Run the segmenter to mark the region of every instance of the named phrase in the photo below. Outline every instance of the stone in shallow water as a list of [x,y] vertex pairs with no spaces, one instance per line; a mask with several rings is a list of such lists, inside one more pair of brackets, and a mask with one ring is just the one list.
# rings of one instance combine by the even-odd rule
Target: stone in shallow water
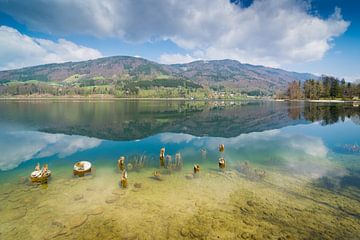
[[105,201],[107,204],[111,204],[115,202],[119,199],[117,196],[109,196],[111,197],[107,197]]
[[240,234],[240,237],[243,239],[249,239],[253,236],[251,234],[247,232],[242,232],[244,233]]
[[203,234],[202,233],[200,229],[195,227],[194,226],[191,230],[190,228],[190,233],[192,237],[198,238],[202,237]]
[[186,237],[189,235],[189,231],[185,228],[182,228],[180,231],[181,236]]
[[65,223],[64,225],[61,221],[55,220],[53,221],[52,221],[51,225],[52,223],[52,225],[60,228],[64,228],[65,227]]
[[86,215],[75,215],[69,220],[68,224],[70,228],[75,228],[79,227],[84,224],[87,220],[88,216]]
[[75,201],[78,201],[84,198],[83,194],[75,194],[73,198]]
[[244,219],[243,221],[246,225],[251,226],[255,225],[248,219]]
[[252,200],[248,200],[247,203],[248,206],[252,207],[257,204],[253,201]]
[[86,190],[89,191],[96,191],[96,188],[91,186],[92,187],[87,187]]
[[138,239],[138,235],[135,233],[127,233],[123,235],[122,234],[121,239],[126,240],[133,240]]
[[187,179],[193,179],[194,177],[194,175],[192,174],[186,174],[185,177]]
[[104,211],[102,207],[99,207],[92,209],[87,212],[87,215],[98,215],[103,213]]

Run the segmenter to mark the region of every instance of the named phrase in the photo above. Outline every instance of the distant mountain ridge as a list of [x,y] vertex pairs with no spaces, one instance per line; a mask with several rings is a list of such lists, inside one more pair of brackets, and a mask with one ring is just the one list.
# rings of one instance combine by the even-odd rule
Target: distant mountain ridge
[[69,83],[80,80],[85,81],[88,79],[100,78],[115,84],[119,81],[166,79],[183,79],[191,81],[204,86],[221,86],[232,88],[239,88],[245,91],[260,90],[265,92],[272,93],[277,90],[286,88],[288,83],[294,81],[304,81],[311,78],[316,79],[319,77],[309,73],[303,73],[291,72],[280,69],[258,66],[247,64],[243,64],[235,60],[223,60],[199,61],[183,64],[161,64],[141,58],[126,56],[114,56],[85,61],[48,64],[12,70],[0,71],[0,83],[15,81],[23,81],[36,80],[44,82]]

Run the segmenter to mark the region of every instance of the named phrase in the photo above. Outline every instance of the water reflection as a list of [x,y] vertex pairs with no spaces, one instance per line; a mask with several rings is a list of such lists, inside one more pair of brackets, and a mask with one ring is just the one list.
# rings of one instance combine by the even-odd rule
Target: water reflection
[[208,102],[160,101],[156,102],[128,101],[100,102],[56,102],[42,101],[28,102],[8,101],[0,103],[0,122],[17,124],[45,132],[81,135],[111,140],[125,140],[140,139],[164,132],[186,133],[196,136],[235,137],[243,133],[257,132],[279,128],[290,125],[320,121],[323,125],[331,124],[349,117],[359,124],[360,108],[345,104],[338,104],[286,102],[266,102],[256,101],[230,102]]
[[60,159],[71,155],[79,151],[82,151],[93,148],[101,144],[101,140],[98,139],[80,136],[69,136],[62,134],[51,134],[34,131],[18,130],[11,129],[11,130],[1,127],[0,130],[0,170],[9,170],[15,168],[21,163],[34,158],[42,158],[57,155]]
[[[344,153],[344,146],[354,146],[358,129],[354,131],[355,124],[359,124],[360,108],[344,104],[319,104],[295,102],[288,103],[266,102],[239,102],[235,103],[205,102],[151,102],[129,101],[107,102],[23,102],[12,101],[0,103],[0,131],[0,170],[7,170],[15,168],[23,162],[30,160],[34,161],[48,157],[59,159],[69,156],[74,160],[74,153],[80,159],[98,160],[101,164],[106,165],[120,155],[135,156],[140,153],[148,156],[150,166],[156,166],[159,148],[164,146],[172,152],[174,158],[176,152],[181,152],[185,163],[218,159],[217,147],[220,142],[227,146],[226,161],[233,164],[243,161],[248,161],[270,168],[279,168],[293,174],[306,175],[315,178],[326,176],[343,176],[346,172],[345,168],[334,162],[329,156],[333,153]],[[334,124],[333,128],[325,129],[323,125]],[[341,125],[335,124],[346,119],[348,121]],[[350,133],[338,135],[345,130]],[[321,123],[308,124],[317,121]],[[339,140],[335,136],[342,136]]]
[[318,178],[324,176],[341,176],[345,174],[343,167],[327,158],[329,150],[321,138],[308,135],[287,133],[281,130],[269,130],[269,131],[249,133],[250,134],[242,134],[233,138],[196,137],[182,134],[178,136],[178,134],[160,134],[160,141],[165,144],[182,144],[184,147],[178,151],[190,152],[190,146],[196,146],[191,150],[193,154],[199,149],[207,149],[210,154],[210,158],[216,159],[217,147],[219,142],[224,143],[227,149],[225,156],[227,161],[235,165],[242,161],[248,161],[269,168],[279,168],[293,174],[305,175],[314,178]]
[[[350,104],[315,104],[307,103],[304,107],[304,118],[313,122],[316,121],[320,121],[322,125],[326,125],[333,124],[339,121],[344,122],[346,118],[354,119],[359,118],[360,114],[360,107],[355,107]],[[354,123],[359,124],[359,123],[356,119]]]

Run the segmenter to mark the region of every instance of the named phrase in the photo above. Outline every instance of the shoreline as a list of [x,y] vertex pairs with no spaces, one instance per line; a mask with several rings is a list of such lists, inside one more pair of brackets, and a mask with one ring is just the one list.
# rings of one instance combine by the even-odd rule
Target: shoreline
[[106,95],[104,97],[103,95],[99,96],[94,95],[90,96],[82,96],[76,95],[72,96],[68,95],[69,96],[0,96],[0,100],[134,100],[167,101],[233,101],[256,100],[265,100],[268,98],[259,98],[247,97],[240,99],[201,99],[181,98],[158,98],[150,97],[152,98],[136,97],[118,97]]
[[100,95],[82,96],[78,95],[56,96],[38,96],[40,95],[32,96],[27,96],[22,95],[18,96],[0,96],[0,100],[22,100],[26,101],[47,100],[81,100],[100,101],[104,101],[108,100],[112,101],[117,100],[132,100],[137,101],[135,100],[145,101],[147,100],[152,101],[210,101],[208,102],[215,101],[247,101],[251,100],[252,101],[256,100],[261,101],[287,102],[299,102],[322,103],[349,103],[360,104],[360,100],[349,100],[327,99],[312,100],[308,99],[278,99],[262,97],[254,97],[248,96],[244,98],[240,99],[202,99],[180,98],[158,98],[150,97],[152,98],[136,97],[117,97],[109,95]]
[[360,100],[343,100],[325,99],[316,100],[304,99],[292,99],[294,100],[286,99],[273,99],[273,101],[282,102],[303,102],[320,103],[359,103],[360,105]]

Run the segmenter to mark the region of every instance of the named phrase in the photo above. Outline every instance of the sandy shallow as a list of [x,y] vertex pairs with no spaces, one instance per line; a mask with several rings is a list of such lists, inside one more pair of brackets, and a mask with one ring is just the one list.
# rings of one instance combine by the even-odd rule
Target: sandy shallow
[[268,171],[264,179],[255,179],[237,170],[220,171],[215,168],[204,169],[197,178],[188,179],[184,176],[192,172],[188,165],[183,171],[170,174],[163,174],[163,182],[151,178],[154,168],[147,168],[137,172],[129,172],[129,185],[126,190],[119,187],[120,173],[112,168],[98,168],[95,174],[81,178],[58,176],[54,174],[48,185],[32,185],[25,179],[10,183],[0,184],[0,239],[356,239],[360,234],[360,210],[359,199],[353,196],[353,192],[359,189],[349,189],[341,194],[317,187],[307,178],[290,176],[283,173]]

